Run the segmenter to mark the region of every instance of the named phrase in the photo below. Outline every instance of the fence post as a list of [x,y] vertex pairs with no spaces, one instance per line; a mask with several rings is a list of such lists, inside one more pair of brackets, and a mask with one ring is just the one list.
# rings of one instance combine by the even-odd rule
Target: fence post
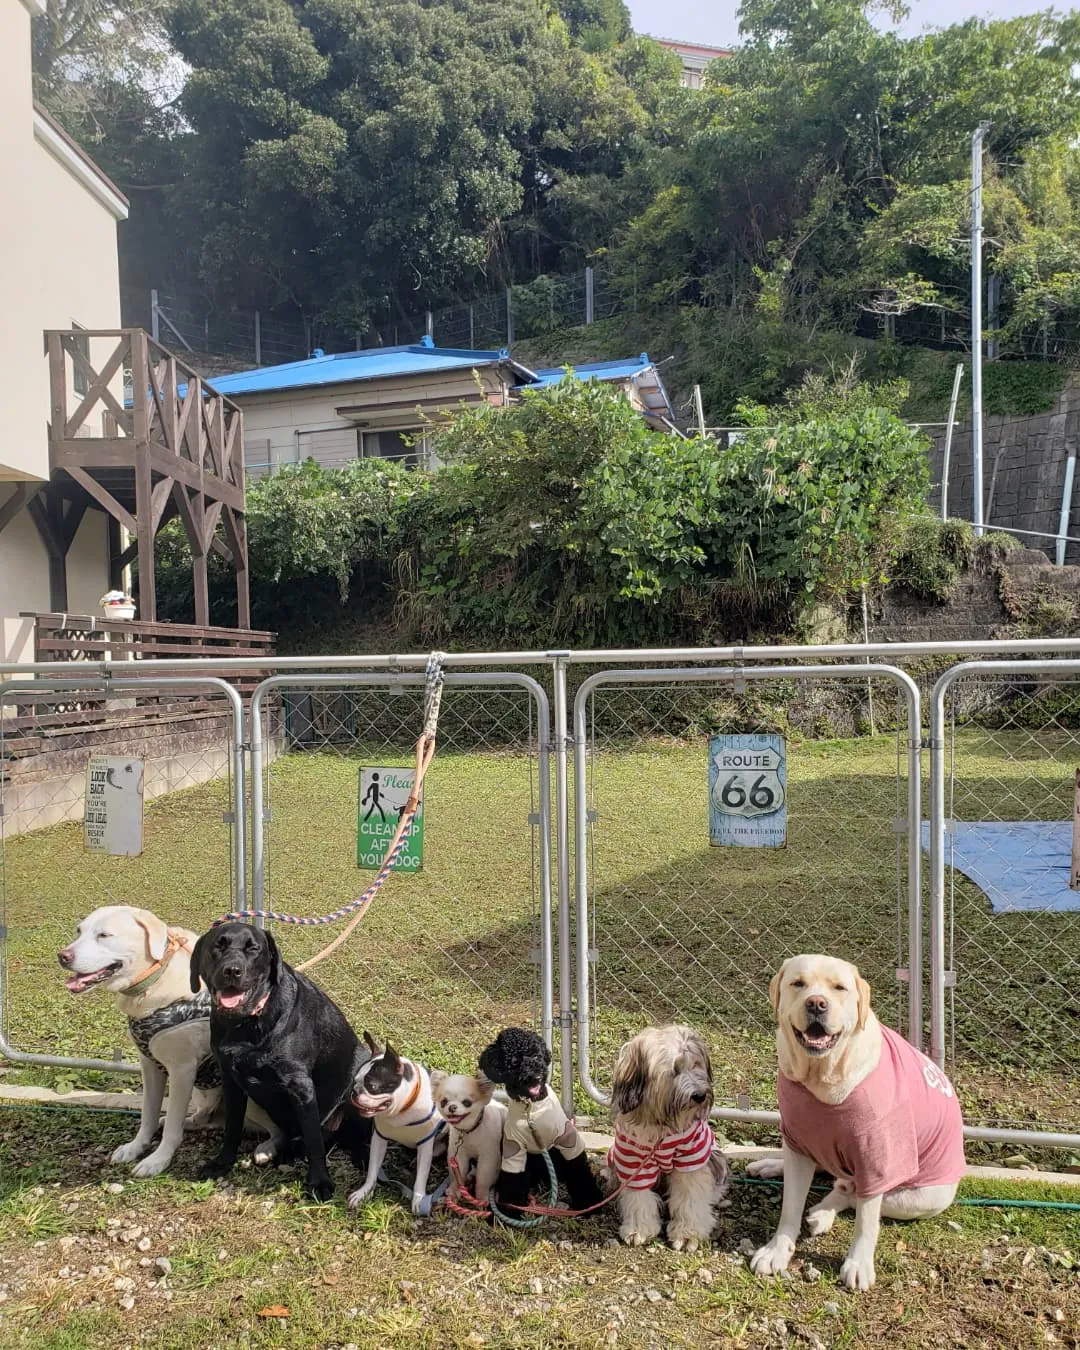
[[585,269],[585,325],[591,325],[594,321],[594,269],[588,265]]
[[260,313],[257,309],[254,313],[254,339],[255,363],[257,366],[262,364],[261,353],[261,318]]
[[425,335],[433,340],[433,313],[429,310],[425,310]]
[[941,517],[944,522],[948,517],[948,497],[951,449],[955,424],[955,416],[963,370],[963,363],[958,363],[955,373],[943,454],[941,492]]
[[160,342],[159,304],[158,293],[157,288],[152,288],[150,292],[151,302],[151,335],[155,342]]
[[475,351],[475,330],[474,307],[471,302],[468,307],[469,317],[469,348]]
[[560,1065],[562,1103],[569,1114],[573,1114],[574,1084],[574,1004],[572,986],[569,837],[568,832],[568,766],[567,761],[568,729],[566,654],[553,653],[553,733],[556,752],[555,775],[557,902],[559,989]]
[[511,347],[514,341],[513,311],[512,304],[512,287],[508,285],[505,289],[506,313],[506,342],[507,348]]
[[1058,567],[1064,566],[1071,513],[1076,461],[1075,447],[1072,447],[1068,455],[1065,471],[1059,521],[1059,532],[1055,546],[1055,562]]

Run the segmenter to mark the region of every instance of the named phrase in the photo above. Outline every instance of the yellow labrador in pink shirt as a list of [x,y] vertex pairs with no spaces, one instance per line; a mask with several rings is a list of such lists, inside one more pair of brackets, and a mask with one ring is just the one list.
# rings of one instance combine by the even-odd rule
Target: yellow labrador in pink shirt
[[770,995],[777,1021],[778,1089],[782,1131],[784,1188],[781,1219],[772,1239],[755,1253],[750,1267],[761,1276],[786,1270],[800,1232],[803,1210],[816,1169],[834,1176],[833,1190],[806,1215],[811,1234],[828,1232],[839,1212],[855,1207],[853,1239],[841,1269],[841,1280],[848,1288],[867,1289],[875,1282],[874,1258],[881,1217],[909,1220],[936,1216],[951,1204],[964,1169],[962,1112],[948,1077],[897,1033],[881,1026],[870,1007],[870,988],[853,964],[826,956],[802,954],[787,961],[771,982]]

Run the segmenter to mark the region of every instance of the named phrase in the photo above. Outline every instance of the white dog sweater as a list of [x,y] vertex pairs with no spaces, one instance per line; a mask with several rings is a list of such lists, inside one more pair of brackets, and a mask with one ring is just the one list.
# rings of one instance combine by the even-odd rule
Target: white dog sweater
[[544,1096],[535,1102],[513,1100],[509,1102],[503,1133],[503,1167],[509,1173],[519,1173],[525,1170],[527,1155],[555,1148],[568,1160],[578,1157],[584,1150],[584,1145],[573,1121],[569,1119],[551,1087],[547,1086]]
[[614,1141],[609,1151],[608,1162],[628,1190],[651,1190],[656,1184],[661,1173],[669,1174],[673,1171],[695,1171],[705,1167],[718,1147],[714,1132],[706,1120],[699,1120],[682,1133],[664,1136],[653,1146],[645,1145],[617,1128]]

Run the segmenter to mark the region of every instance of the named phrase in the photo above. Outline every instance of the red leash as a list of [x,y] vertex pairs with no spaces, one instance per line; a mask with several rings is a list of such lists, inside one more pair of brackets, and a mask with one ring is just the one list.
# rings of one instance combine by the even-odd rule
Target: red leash
[[[605,1206],[615,1199],[634,1181],[643,1175],[655,1157],[655,1148],[644,1160],[637,1173],[622,1182],[615,1190],[593,1205],[577,1210],[559,1207],[542,1205],[531,1202],[524,1206],[506,1206],[522,1214],[563,1219],[570,1219],[585,1216]],[[486,1201],[482,1201],[471,1193],[461,1176],[459,1165],[456,1158],[451,1158],[449,1165],[463,1203],[455,1203],[449,1194],[444,1201],[446,1207],[458,1214],[466,1217],[481,1218],[489,1217],[491,1213]]]

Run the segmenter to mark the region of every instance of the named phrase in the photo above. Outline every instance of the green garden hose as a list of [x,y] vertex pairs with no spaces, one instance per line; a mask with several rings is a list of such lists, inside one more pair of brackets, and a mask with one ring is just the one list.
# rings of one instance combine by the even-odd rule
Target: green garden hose
[[[952,1203],[961,1206],[1002,1208],[1055,1210],[1073,1212],[1080,1212],[1080,1203],[1057,1201],[1049,1201],[1018,1198],[959,1197]],[[740,1184],[781,1188],[783,1183],[781,1179],[736,1176],[731,1179]],[[824,1185],[816,1184],[810,1190],[826,1194],[830,1188]]]

